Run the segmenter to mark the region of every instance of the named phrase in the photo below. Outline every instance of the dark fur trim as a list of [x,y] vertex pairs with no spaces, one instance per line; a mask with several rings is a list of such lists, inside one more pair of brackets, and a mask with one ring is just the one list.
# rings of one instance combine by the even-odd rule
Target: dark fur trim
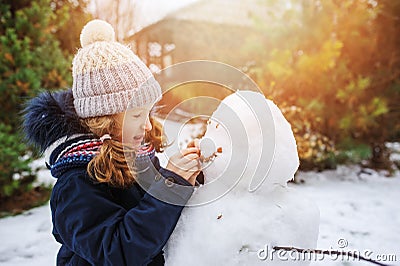
[[74,108],[72,90],[67,90],[52,92],[45,92],[41,93],[36,97],[27,102],[25,109],[23,111],[23,125],[22,125],[26,140],[36,146],[42,152],[56,140],[64,136],[70,136],[74,134],[85,133],[90,133],[88,129],[81,124],[79,118],[76,113]]

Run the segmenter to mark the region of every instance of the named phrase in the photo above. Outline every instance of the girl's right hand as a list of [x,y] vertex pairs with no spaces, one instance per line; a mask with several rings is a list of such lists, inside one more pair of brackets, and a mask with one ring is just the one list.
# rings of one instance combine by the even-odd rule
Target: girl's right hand
[[181,176],[189,182],[194,186],[196,178],[200,171],[200,165],[198,160],[200,151],[197,147],[191,147],[182,150],[171,157],[168,162],[166,169],[167,169]]

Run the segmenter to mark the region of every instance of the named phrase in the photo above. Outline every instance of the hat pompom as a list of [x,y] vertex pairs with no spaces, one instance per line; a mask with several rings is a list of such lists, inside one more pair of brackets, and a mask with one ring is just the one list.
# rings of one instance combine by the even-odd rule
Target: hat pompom
[[115,33],[113,28],[110,24],[105,21],[101,20],[92,20],[85,25],[81,32],[80,37],[81,46],[84,47],[98,41],[115,41]]

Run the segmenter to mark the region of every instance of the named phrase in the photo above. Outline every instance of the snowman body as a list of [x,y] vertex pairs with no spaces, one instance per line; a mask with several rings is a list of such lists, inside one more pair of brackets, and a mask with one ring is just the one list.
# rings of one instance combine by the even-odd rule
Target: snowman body
[[185,208],[165,248],[166,265],[187,265],[193,262],[197,265],[290,265],[309,265],[309,261],[299,258],[293,258],[296,254],[287,254],[272,252],[273,246],[292,246],[302,248],[316,248],[319,225],[319,210],[315,204],[287,185],[288,181],[293,178],[299,164],[296,143],[290,126],[276,105],[259,93],[248,91],[238,91],[224,99],[211,118],[202,141],[213,145],[201,145],[202,154],[214,154],[211,160],[203,164],[205,183],[196,189]]

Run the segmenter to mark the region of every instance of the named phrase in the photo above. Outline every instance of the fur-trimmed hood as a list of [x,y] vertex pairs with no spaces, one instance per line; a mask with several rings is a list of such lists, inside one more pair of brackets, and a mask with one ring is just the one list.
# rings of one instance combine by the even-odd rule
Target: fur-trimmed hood
[[37,96],[26,103],[25,109],[23,111],[23,129],[27,141],[32,144],[40,150],[40,152],[44,152],[50,145],[60,138],[77,134],[87,134],[91,132],[88,129],[82,125],[79,118],[76,113],[73,103],[72,89],[52,92],[45,91],[41,93]]

